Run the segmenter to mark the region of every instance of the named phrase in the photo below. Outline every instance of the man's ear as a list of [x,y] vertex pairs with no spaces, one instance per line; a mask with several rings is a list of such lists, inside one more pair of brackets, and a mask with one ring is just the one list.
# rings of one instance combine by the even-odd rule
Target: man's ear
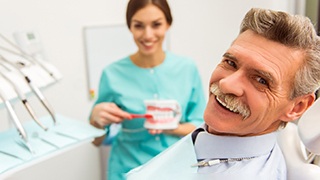
[[289,107],[287,112],[282,116],[281,120],[287,122],[289,122],[297,119],[301,117],[306,110],[313,104],[315,100],[315,96],[314,93],[309,94],[305,95],[296,98],[294,99],[292,105]]

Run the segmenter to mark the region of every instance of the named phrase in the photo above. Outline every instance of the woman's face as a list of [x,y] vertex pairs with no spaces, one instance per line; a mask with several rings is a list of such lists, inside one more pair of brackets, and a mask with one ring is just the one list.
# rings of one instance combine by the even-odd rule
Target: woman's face
[[165,37],[167,31],[170,26],[167,22],[164,14],[159,8],[151,4],[137,11],[132,17],[131,22],[130,31],[132,32],[134,40],[139,49],[138,51],[144,55],[152,55],[162,50],[162,43]]

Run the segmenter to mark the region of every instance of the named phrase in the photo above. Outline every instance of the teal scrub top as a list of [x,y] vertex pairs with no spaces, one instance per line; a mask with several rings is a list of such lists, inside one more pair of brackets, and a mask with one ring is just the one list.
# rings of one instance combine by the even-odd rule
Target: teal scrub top
[[[206,103],[203,88],[198,70],[193,60],[189,58],[178,56],[170,52],[166,52],[166,57],[163,63],[153,68],[142,68],[135,65],[128,56],[105,67],[101,75],[97,101],[94,103],[97,104],[103,102],[112,102],[125,111],[136,114],[142,114],[146,112],[144,100],[161,99],[159,100],[174,99],[180,103],[182,116],[180,123],[188,122],[198,126],[203,123],[203,113]],[[142,165],[180,139],[180,137],[166,134],[152,135],[148,133],[148,130],[143,127],[145,119],[138,119],[126,120],[122,122],[120,131],[113,140],[110,153],[108,165],[107,176],[109,180],[120,180],[125,179],[125,173],[138,166]]]

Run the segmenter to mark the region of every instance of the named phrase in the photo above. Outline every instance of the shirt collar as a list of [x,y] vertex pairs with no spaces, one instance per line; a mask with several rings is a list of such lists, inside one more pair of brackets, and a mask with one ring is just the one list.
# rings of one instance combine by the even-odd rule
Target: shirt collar
[[219,158],[238,158],[258,156],[270,153],[275,145],[276,143],[276,132],[271,133],[258,136],[243,137],[233,136],[220,136],[211,134],[206,131],[206,124],[204,127],[204,131],[198,133],[195,142],[195,151],[198,159]]

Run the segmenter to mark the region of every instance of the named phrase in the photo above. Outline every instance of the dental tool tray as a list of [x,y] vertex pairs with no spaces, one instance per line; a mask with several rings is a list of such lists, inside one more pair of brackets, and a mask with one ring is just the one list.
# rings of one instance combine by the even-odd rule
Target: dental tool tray
[[9,174],[16,169],[22,168],[34,163],[34,162],[43,160],[64,150],[69,147],[79,144],[85,141],[91,141],[93,138],[101,136],[105,134],[105,130],[98,129],[92,126],[88,123],[73,119],[58,114],[56,115],[57,123],[55,126],[50,116],[39,118],[48,129],[46,132],[33,121],[29,121],[23,124],[29,137],[29,143],[32,148],[32,152],[24,145],[16,129],[14,128],[8,130],[0,133],[0,179],[5,174]]

